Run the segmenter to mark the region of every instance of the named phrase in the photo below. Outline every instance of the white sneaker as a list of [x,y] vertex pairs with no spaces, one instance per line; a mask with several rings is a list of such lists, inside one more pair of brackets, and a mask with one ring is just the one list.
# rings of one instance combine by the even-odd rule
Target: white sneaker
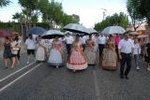
[[56,68],[59,68],[59,66],[56,66]]
[[150,67],[148,67],[147,70],[150,71]]
[[29,64],[29,61],[27,61],[27,64]]
[[138,65],[136,68],[138,71],[140,69]]

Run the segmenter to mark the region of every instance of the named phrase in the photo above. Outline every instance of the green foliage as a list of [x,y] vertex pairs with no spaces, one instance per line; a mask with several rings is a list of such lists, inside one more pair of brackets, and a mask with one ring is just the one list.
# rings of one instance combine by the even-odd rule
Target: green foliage
[[141,23],[142,25],[145,21],[145,20],[142,14],[139,13],[140,9],[138,8],[139,4],[141,5],[138,0],[128,0],[127,3],[127,10],[129,14],[130,18],[131,16],[132,27],[133,25],[135,32],[137,28],[141,26]]
[[19,2],[18,3],[23,7],[29,10],[29,12],[31,12],[36,9],[38,8],[38,0],[19,0]]
[[[80,19],[78,15],[72,14],[74,15],[67,15],[63,10],[62,4],[58,2],[55,2],[55,0],[18,0],[18,2],[22,7],[22,12],[20,13],[15,13],[12,17],[12,19],[17,20],[17,22],[21,24],[26,25],[27,28],[37,24],[39,24],[38,21],[39,15],[43,16],[42,17],[42,23],[44,23],[43,26],[44,24],[47,28],[47,25],[49,25],[49,27],[53,26],[54,23],[57,26],[63,27],[65,25],[69,23],[79,23]],[[46,22],[46,26],[45,24]]]
[[35,24],[38,20],[38,7],[39,3],[37,2],[40,0],[19,0],[19,2],[18,3],[23,7],[22,12],[23,16],[22,16],[24,19],[24,23],[26,20],[26,23],[31,24]]
[[12,2],[9,0],[0,0],[0,7],[4,7],[10,4]]
[[18,23],[10,22],[0,22],[0,29],[10,29],[16,26],[17,24],[18,26]]
[[132,8],[130,9],[133,9],[137,15],[140,15],[135,18],[139,19],[141,19],[144,18],[142,19],[146,18],[148,24],[150,25],[150,5],[149,7],[150,3],[150,0],[128,0],[127,5],[130,5],[128,6]]
[[39,9],[42,14],[42,18],[43,22],[46,22],[52,24],[49,22],[55,22],[55,24],[62,27],[67,24],[70,23],[74,23],[72,22],[77,23],[81,20],[80,19],[79,16],[74,14],[72,15],[66,15],[68,14],[64,13],[63,8],[61,3],[57,2],[56,2],[53,0],[50,2],[47,0],[39,0]]
[[101,22],[96,24],[95,27],[96,30],[102,30],[107,27],[110,26],[116,25],[121,26],[125,28],[127,27],[128,23],[128,19],[127,15],[126,15],[122,12],[119,14],[116,13],[111,16],[107,16],[106,19],[105,19]]
[[13,16],[12,19],[19,21],[17,22],[20,23],[21,23],[24,17],[22,13],[20,13],[16,12]]

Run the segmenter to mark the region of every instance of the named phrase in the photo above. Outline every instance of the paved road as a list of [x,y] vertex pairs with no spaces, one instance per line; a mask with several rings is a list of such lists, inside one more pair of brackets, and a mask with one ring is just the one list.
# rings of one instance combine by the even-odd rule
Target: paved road
[[[4,63],[2,59],[0,61],[0,80],[9,75],[17,71],[18,70],[22,69],[22,68],[27,66],[26,61],[27,63],[27,57],[26,53],[22,53],[20,59],[20,63],[15,65],[14,69],[9,68],[11,67],[10,63],[11,65],[11,61],[9,59],[8,62],[8,69],[4,69]],[[34,59],[31,55],[31,61],[29,62],[33,63],[34,61]]]
[[87,70],[82,71],[74,73],[66,68],[67,67],[64,67],[57,69],[50,66],[45,63],[36,64],[31,71],[24,76],[19,78],[12,84],[0,92],[0,100],[150,100],[150,73],[146,69],[145,62],[144,64],[141,60],[140,62],[141,70],[137,72],[133,66],[129,76],[129,80],[119,78],[119,71],[107,71],[103,70],[99,67],[92,68],[94,67],[89,66]]

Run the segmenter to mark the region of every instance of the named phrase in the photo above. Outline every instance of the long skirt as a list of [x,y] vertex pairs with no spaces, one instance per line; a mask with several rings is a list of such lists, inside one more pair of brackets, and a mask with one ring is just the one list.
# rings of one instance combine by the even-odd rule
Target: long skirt
[[87,68],[87,63],[84,57],[81,53],[81,52],[74,50],[70,53],[72,54],[70,55],[68,60],[67,63],[67,67],[68,69],[77,70],[82,70]]
[[96,64],[96,54],[95,50],[91,49],[93,48],[87,47],[86,47],[85,51],[86,59],[88,63],[88,64],[92,65]]
[[102,64],[102,68],[108,70],[117,70],[117,56],[116,52],[111,50],[105,49],[104,48],[103,53]]
[[40,47],[37,48],[36,56],[36,60],[39,61],[45,61],[46,56],[45,58],[45,52],[44,48]]
[[53,49],[51,49],[49,54],[50,54],[48,59],[48,63],[53,66],[62,66],[63,65],[63,61],[62,56],[59,50]]

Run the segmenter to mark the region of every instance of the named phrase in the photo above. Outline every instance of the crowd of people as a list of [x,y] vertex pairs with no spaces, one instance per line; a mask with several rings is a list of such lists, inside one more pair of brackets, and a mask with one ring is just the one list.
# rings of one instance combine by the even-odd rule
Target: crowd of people
[[[127,32],[123,34],[123,38],[121,38],[119,34],[111,34],[106,36],[106,35],[100,33],[99,35],[93,35],[93,34],[86,36],[82,36],[79,34],[75,35],[77,36],[71,36],[73,35],[69,32],[62,38],[56,36],[49,45],[46,45],[45,40],[42,39],[40,35],[36,37],[36,39],[33,38],[32,34],[29,34],[29,35],[25,42],[26,47],[27,51],[27,64],[31,63],[30,62],[30,57],[32,54],[34,58],[35,57],[36,61],[41,62],[47,61],[47,63],[58,68],[59,66],[63,66],[66,65],[66,67],[74,72],[85,69],[89,66],[95,66],[99,61],[99,66],[102,66],[103,69],[110,70],[117,70],[118,64],[119,62],[120,64],[120,78],[124,78],[128,79],[128,75],[130,71],[132,58],[133,58],[135,63],[135,67],[138,71],[140,69],[139,60],[140,58],[147,62],[147,70],[149,70],[150,72],[150,40],[148,39],[139,39],[135,37],[131,38],[128,32]],[[3,54],[5,68],[8,68],[8,59],[11,59],[12,62],[11,67],[13,69],[17,61],[19,64],[20,54],[20,43],[21,43],[18,37],[12,38],[5,37],[4,48],[4,56]],[[67,52],[64,51],[67,50]],[[98,56],[99,60],[97,58]]]

